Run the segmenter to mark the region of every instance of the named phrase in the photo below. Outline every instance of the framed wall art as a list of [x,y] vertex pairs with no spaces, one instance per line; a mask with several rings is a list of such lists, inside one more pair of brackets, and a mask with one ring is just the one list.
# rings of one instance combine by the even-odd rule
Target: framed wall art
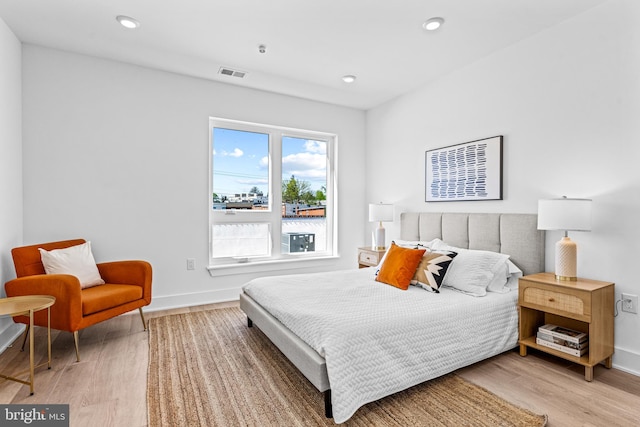
[[426,202],[453,201],[502,200],[503,195],[502,174],[502,155],[503,135],[488,138],[445,147],[426,151],[425,160]]

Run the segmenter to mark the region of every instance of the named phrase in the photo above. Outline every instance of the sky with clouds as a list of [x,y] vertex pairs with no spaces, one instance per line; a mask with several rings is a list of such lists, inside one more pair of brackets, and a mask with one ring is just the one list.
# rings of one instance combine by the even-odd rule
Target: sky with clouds
[[[269,192],[268,183],[269,158],[268,135],[259,133],[220,128],[213,128],[213,191],[221,197],[249,191],[254,186],[258,187],[266,196]],[[282,163],[282,180],[288,179],[293,175],[297,179],[309,182],[313,192],[326,185],[326,142],[288,137],[284,137],[282,142],[283,146]]]

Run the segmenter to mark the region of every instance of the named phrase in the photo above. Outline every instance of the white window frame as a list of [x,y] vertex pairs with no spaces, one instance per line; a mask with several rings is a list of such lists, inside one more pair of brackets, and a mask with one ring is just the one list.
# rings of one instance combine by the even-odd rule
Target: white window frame
[[[337,146],[338,138],[335,134],[232,120],[216,117],[209,117],[209,171],[208,175],[209,185],[208,199],[209,219],[209,270],[212,275],[233,274],[234,270],[242,267],[243,271],[251,270],[270,270],[281,267],[285,264],[292,268],[303,267],[307,262],[337,258]],[[326,252],[282,253],[281,246],[282,216],[281,212],[282,200],[281,188],[282,176],[282,137],[291,137],[305,139],[327,141],[326,211]],[[225,210],[214,210],[212,206],[213,182],[213,128],[224,128],[242,131],[263,133],[269,135],[269,209],[264,211],[235,209]],[[271,235],[271,255],[263,257],[252,257],[235,259],[231,257],[221,258],[212,258],[212,227],[214,223],[269,223]]]

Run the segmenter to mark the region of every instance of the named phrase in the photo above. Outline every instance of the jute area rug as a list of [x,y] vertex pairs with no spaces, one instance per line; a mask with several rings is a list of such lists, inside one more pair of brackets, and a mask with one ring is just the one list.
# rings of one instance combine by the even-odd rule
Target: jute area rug
[[[257,327],[247,328],[245,315],[237,308],[222,309],[166,316],[150,320],[150,347],[147,391],[149,426],[328,426],[335,425],[332,419],[325,418],[323,395],[314,388],[262,333]],[[546,416],[537,415],[509,403],[484,389],[451,374],[425,383],[361,407],[344,426],[545,426]]]

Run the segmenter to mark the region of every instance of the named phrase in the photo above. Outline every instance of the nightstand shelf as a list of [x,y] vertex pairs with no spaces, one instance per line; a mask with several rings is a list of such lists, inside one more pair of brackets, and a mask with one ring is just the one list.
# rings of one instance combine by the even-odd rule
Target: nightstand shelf
[[368,247],[359,247],[358,250],[358,264],[359,268],[373,267],[378,265],[385,253],[386,249],[382,250],[372,249]]
[[[590,382],[593,378],[593,367],[602,362],[606,368],[610,368],[614,347],[614,283],[579,278],[577,281],[558,281],[553,273],[540,273],[522,277],[519,282],[519,297],[518,301],[520,313],[519,330],[520,356],[526,356],[529,347],[581,365],[585,367],[585,379]],[[549,323],[587,333],[589,337],[589,351],[580,357],[574,356],[536,343],[536,334],[539,327]]]
[[547,347],[536,344],[536,336],[532,336],[519,341],[521,344],[523,343],[527,346],[547,353],[567,360],[584,366],[589,366],[589,354],[588,352],[580,357],[573,356],[569,354]]

